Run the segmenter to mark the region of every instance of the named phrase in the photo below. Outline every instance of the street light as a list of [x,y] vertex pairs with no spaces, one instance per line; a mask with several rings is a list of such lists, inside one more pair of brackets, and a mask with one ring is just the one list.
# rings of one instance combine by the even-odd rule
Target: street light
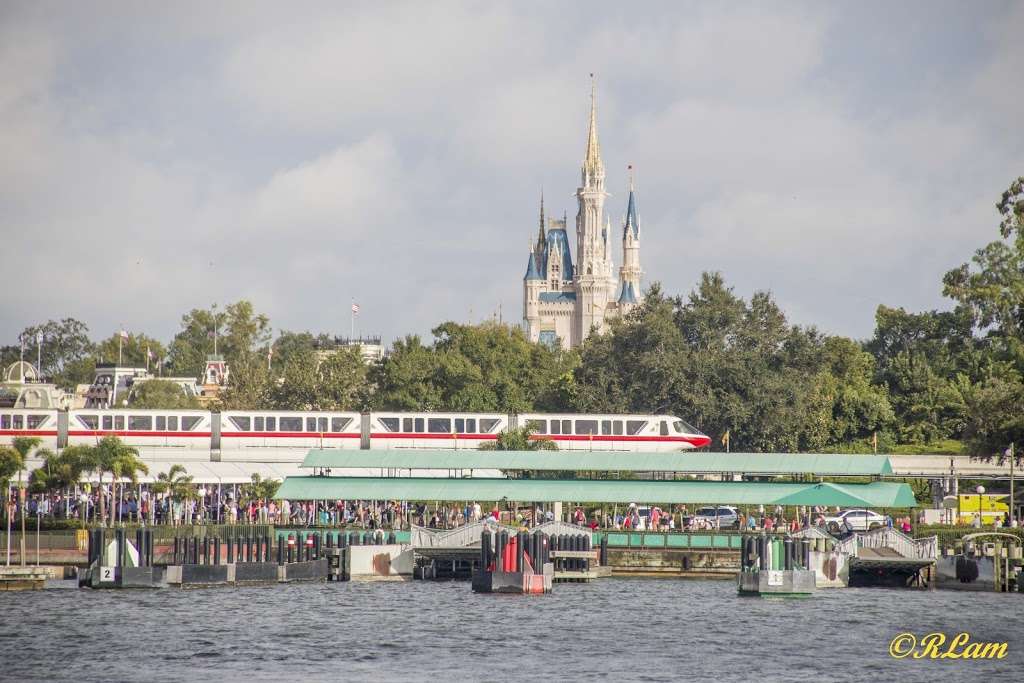
[[982,512],[982,496],[985,492],[985,486],[979,485],[975,488],[979,498],[978,512],[980,525],[984,524]]

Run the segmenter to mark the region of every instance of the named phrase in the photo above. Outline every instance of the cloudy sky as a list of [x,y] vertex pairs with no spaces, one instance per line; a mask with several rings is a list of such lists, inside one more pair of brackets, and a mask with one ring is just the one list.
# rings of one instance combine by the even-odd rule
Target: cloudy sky
[[443,319],[478,320],[502,308],[504,319],[519,321],[527,239],[536,234],[538,196],[543,185],[550,210],[572,214],[584,148],[590,72],[597,74],[599,122],[613,224],[625,210],[626,164],[637,167],[644,270],[672,293],[688,293],[704,270],[720,270],[741,295],[769,288],[793,321],[860,338],[870,336],[878,303],[918,310],[943,306],[940,276],[996,236],[998,195],[1024,170],[1023,3],[979,3],[410,3],[4,3],[0,9],[0,220],[7,290],[0,300],[0,343],[11,343],[23,326],[51,318],[78,317],[99,338],[122,326],[170,339],[188,309],[248,298],[281,329],[348,333],[350,300],[361,304],[357,333],[425,333]]

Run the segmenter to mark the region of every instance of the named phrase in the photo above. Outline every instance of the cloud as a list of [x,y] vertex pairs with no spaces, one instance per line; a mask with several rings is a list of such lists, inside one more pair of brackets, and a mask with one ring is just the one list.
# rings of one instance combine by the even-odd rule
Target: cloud
[[395,4],[351,7],[312,3],[299,12],[273,4],[240,3],[97,11],[96,6],[13,5],[0,23],[0,218],[8,280],[29,285],[0,302],[0,324],[11,333],[41,319],[72,316],[87,320],[98,335],[122,325],[168,339],[189,308],[250,297],[278,328],[347,332],[349,299],[361,303],[360,332],[424,333],[445,318],[519,317],[526,239],[536,234],[538,192],[543,184],[550,213],[574,212],[592,71],[597,74],[600,133],[611,195],[606,206],[614,224],[623,213],[627,162],[638,167],[644,270],[671,291],[687,293],[704,269],[721,270],[741,294],[770,288],[795,321],[858,337],[869,336],[877,303],[917,308],[941,307],[940,276],[996,235],[992,203],[1024,161],[1019,99],[1010,86],[1020,63],[1020,7],[992,5],[972,12],[940,7],[908,32],[877,26],[878,14],[853,7],[599,4],[584,14],[571,5]]

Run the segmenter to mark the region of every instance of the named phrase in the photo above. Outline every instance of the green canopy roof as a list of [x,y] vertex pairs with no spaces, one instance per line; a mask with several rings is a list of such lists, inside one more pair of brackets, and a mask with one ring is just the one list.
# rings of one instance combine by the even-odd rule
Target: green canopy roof
[[372,450],[312,449],[308,453],[301,467],[462,470],[475,469],[579,471],[665,471],[688,473],[806,474],[828,476],[878,476],[892,474],[892,467],[887,456],[830,454],[684,453],[648,453],[593,451],[507,451],[402,449],[398,450]]
[[903,483],[875,482],[864,484],[683,481],[570,480],[475,478],[460,479],[415,477],[400,478],[300,476],[286,478],[278,493],[281,498],[294,500],[343,499],[472,501],[511,500],[537,502],[582,501],[613,503],[644,503],[818,505],[849,507],[915,507],[916,502],[910,487]]

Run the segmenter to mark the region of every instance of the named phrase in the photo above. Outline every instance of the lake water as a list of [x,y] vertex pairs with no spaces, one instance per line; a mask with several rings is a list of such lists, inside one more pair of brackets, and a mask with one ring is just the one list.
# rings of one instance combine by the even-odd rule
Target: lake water
[[[252,588],[136,591],[57,590],[0,594],[0,679],[13,680],[231,681],[236,680],[614,680],[763,680],[992,681],[1024,678],[1024,595],[857,589],[824,590],[805,600],[772,600],[738,597],[732,581],[610,578],[589,584],[560,584],[547,596],[473,595],[468,582],[300,584]],[[1002,660],[975,661],[892,659],[888,653],[890,641],[901,632],[921,634],[969,632],[974,640],[1009,642],[1008,656]]]

